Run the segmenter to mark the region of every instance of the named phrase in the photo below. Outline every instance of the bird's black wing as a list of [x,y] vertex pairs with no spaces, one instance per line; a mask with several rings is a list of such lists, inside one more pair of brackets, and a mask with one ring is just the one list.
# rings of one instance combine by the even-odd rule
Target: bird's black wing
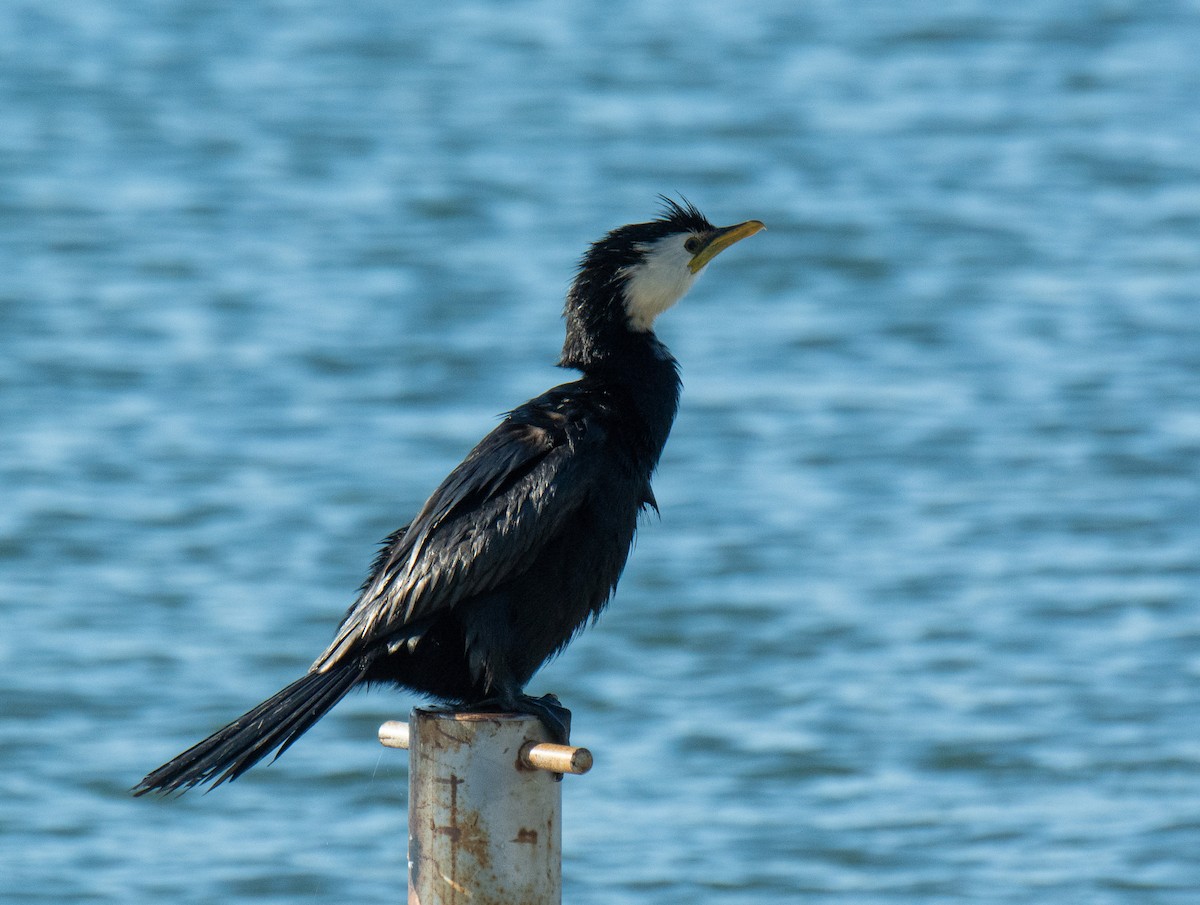
[[333,643],[311,668],[322,672],[358,652],[420,632],[432,617],[463,600],[492,590],[528,567],[570,514],[586,500],[593,482],[588,479],[603,462],[604,428],[591,416],[595,409],[560,388],[532,401],[513,412],[475,447],[438,487],[409,526],[382,553],[357,602],[349,610]]

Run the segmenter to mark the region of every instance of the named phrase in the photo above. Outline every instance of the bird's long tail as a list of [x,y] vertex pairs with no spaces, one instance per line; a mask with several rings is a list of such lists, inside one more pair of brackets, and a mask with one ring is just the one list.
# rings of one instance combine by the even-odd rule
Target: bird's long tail
[[186,790],[198,784],[210,782],[215,786],[238,777],[276,749],[278,757],[331,708],[346,695],[363,676],[362,664],[348,663],[327,672],[311,672],[286,687],[242,716],[146,776],[131,792],[138,796],[151,792],[167,793]]

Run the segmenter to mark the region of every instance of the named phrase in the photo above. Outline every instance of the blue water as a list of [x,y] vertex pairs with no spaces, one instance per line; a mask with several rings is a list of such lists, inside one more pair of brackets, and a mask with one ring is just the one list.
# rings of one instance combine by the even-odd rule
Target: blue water
[[402,523],[502,411],[556,382],[560,298],[583,246],[612,226],[652,215],[657,192],[684,193],[720,224],[759,217],[770,229],[724,255],[659,330],[684,365],[684,404],[655,485],[663,516],[647,520],[612,609],[530,686],[562,694],[598,767],[565,783],[565,900],[571,903],[1196,903],[1200,890],[1200,8],[1186,2],[718,3],[182,3],[15,0],[0,13],[0,896],[6,903],[403,901],[406,759],[374,742],[375,727],[419,702],[384,691],[351,697],[280,761],[212,794],[164,802],[126,796],[140,775],[300,674],[328,640],[382,536]]

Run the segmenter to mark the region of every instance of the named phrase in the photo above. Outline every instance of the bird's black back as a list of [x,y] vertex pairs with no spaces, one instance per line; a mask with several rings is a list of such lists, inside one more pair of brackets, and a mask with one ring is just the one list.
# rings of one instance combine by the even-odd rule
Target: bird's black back
[[675,362],[650,335],[640,356],[617,370],[594,373],[555,388],[513,410],[440,485],[406,529],[392,536],[329,649],[314,663],[314,670],[325,671],[354,658],[363,659],[370,681],[390,681],[445,700],[467,702],[518,694],[533,673],[606,605],[625,564],[642,507],[655,503],[649,483],[674,417],[680,391]]

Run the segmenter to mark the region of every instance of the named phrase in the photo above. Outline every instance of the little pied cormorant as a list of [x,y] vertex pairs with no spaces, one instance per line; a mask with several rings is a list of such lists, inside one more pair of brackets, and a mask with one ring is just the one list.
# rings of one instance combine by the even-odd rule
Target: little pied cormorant
[[388,536],[357,599],[346,614],[333,641],[303,677],[144,778],[133,793],[168,792],[235,779],[271,752],[282,753],[355,686],[386,682],[464,708],[536,713],[558,742],[568,739],[570,713],[551,695],[533,699],[522,691],[533,674],[604,608],[615,589],[630,550],[640,510],[656,506],[650,482],[676,414],[680,389],[677,363],[652,330],[656,317],[677,302],[716,254],[764,228],[756,219],[717,229],[693,205],[665,199],[660,218],[615,229],[588,249],[565,301],[566,337],[558,366],[582,371],[582,378],[554,388],[514,409],[445,479],[409,524]]

